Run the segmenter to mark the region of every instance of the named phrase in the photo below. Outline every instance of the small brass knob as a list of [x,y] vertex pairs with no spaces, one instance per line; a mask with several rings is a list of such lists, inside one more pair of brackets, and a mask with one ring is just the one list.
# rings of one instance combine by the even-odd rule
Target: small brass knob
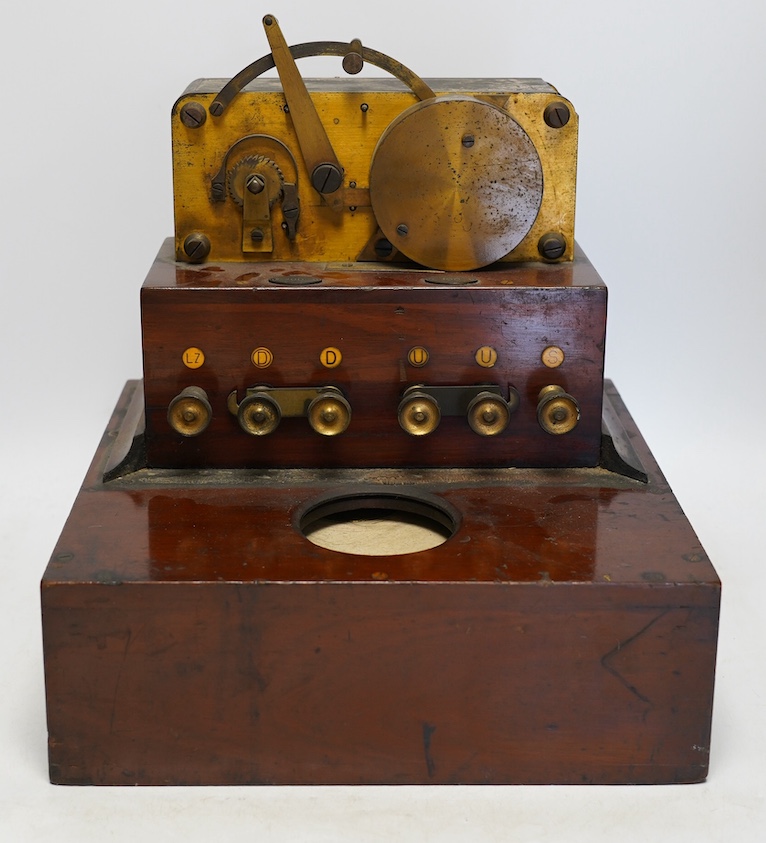
[[398,413],[399,424],[409,435],[420,436],[431,434],[440,424],[441,414],[438,403],[431,395],[415,390],[408,392],[399,404]]
[[548,385],[540,391],[538,398],[537,418],[542,429],[551,434],[558,435],[567,433],[574,429],[580,420],[580,410],[578,402],[561,387],[556,385]]
[[327,388],[310,402],[307,412],[309,423],[313,430],[324,436],[334,436],[342,433],[348,428],[351,418],[351,408],[348,402],[337,388]]
[[265,392],[256,392],[245,397],[238,407],[237,415],[240,426],[246,433],[256,436],[264,436],[272,433],[280,423],[281,417],[281,411],[276,401]]
[[467,420],[472,430],[482,436],[495,436],[503,432],[509,424],[511,412],[508,403],[499,395],[489,392],[481,392],[472,399],[467,409]]
[[172,399],[168,407],[167,418],[169,424],[176,432],[186,437],[192,437],[201,434],[208,426],[212,417],[212,410],[205,391],[197,386],[191,386],[186,388],[178,395]]

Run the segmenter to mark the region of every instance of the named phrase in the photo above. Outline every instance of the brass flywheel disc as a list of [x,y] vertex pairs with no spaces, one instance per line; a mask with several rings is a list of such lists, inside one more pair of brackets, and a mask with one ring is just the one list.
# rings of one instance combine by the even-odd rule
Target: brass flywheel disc
[[397,250],[422,265],[442,270],[469,270],[485,266],[505,256],[521,242],[532,227],[541,205],[543,190],[542,168],[538,154],[528,135],[508,113],[491,104],[472,97],[446,96],[423,100],[402,113],[384,130],[373,155],[370,178],[371,203],[378,225]]

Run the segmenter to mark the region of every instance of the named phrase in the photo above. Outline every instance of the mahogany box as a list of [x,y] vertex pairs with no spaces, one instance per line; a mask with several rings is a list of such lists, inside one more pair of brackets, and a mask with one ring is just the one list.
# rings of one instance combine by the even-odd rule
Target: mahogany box
[[[560,469],[505,468],[181,469],[147,467],[143,445],[142,383],[129,382],[123,393],[42,580],[42,601],[51,781],[66,784],[281,784],[678,783],[704,780],[708,767],[720,586],[715,571],[612,384],[605,386],[599,465]],[[303,535],[313,516],[352,505],[430,512],[450,537],[435,549],[389,556],[364,556],[322,549]]]

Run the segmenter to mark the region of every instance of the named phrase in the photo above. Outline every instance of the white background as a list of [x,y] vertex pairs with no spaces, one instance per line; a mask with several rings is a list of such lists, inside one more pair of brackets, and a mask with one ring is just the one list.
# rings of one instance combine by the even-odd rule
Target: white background
[[[320,0],[262,6],[244,0],[4,2],[0,56],[0,280],[0,468],[2,472],[0,628],[0,826],[4,840],[321,840],[685,841],[756,840],[763,835],[766,743],[764,496],[766,409],[763,379],[766,195],[765,137],[766,6],[756,0],[689,0],[500,2]],[[580,116],[577,237],[611,289],[607,366],[725,583],[710,774],[703,785],[672,787],[97,789],[48,785],[38,582],[124,380],[141,375],[138,289],[162,239],[173,232],[169,108],[196,76],[230,76],[268,50],[259,19],[267,11],[277,14],[289,42],[360,39],[427,76],[542,76],[573,101]],[[302,64],[308,75],[338,75],[338,64]]]

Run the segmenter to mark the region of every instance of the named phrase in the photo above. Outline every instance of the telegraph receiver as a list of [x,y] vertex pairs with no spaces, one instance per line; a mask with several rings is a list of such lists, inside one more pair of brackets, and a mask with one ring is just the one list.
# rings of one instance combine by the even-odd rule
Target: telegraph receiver
[[[142,290],[148,463],[157,467],[596,466],[600,455],[606,289],[573,240],[578,117],[570,103],[542,80],[423,80],[396,61],[359,43],[316,42],[288,48],[274,16],[263,20],[272,52],[229,80],[199,80],[175,104],[172,115],[176,234],[174,255],[162,251]],[[389,71],[394,79],[303,80],[294,59],[315,55],[341,55],[344,70],[355,75],[367,61]],[[260,74],[276,65],[279,80],[264,80]]]
[[[264,25],[272,53],[246,67],[230,81],[205,79],[192,83],[173,108],[173,153],[177,259],[183,261],[411,261],[425,267],[450,271],[473,270],[499,261],[570,260],[574,257],[574,214],[578,122],[573,107],[554,88],[538,79],[423,80],[393,58],[355,43],[315,42],[288,48],[275,17],[265,16]],[[388,71],[393,78],[377,80],[303,80],[294,60],[317,55],[341,57],[345,72],[357,75],[366,62]],[[263,80],[260,75],[276,66],[280,80]]]
[[[607,290],[574,238],[578,118],[572,104],[541,79],[422,79],[401,63],[356,41],[288,45],[273,15],[262,19],[271,52],[227,80],[201,79],[191,84],[172,108],[175,237],[164,242],[141,290],[144,378],[127,385],[42,581],[51,781],[100,784],[685,782],[706,776],[720,588],[717,576],[604,370]],[[427,550],[329,549],[310,539],[317,523],[394,513],[424,519],[439,538]],[[303,79],[297,64],[309,56],[337,56],[346,75],[335,79]],[[365,64],[382,68],[389,76],[360,78]]]

